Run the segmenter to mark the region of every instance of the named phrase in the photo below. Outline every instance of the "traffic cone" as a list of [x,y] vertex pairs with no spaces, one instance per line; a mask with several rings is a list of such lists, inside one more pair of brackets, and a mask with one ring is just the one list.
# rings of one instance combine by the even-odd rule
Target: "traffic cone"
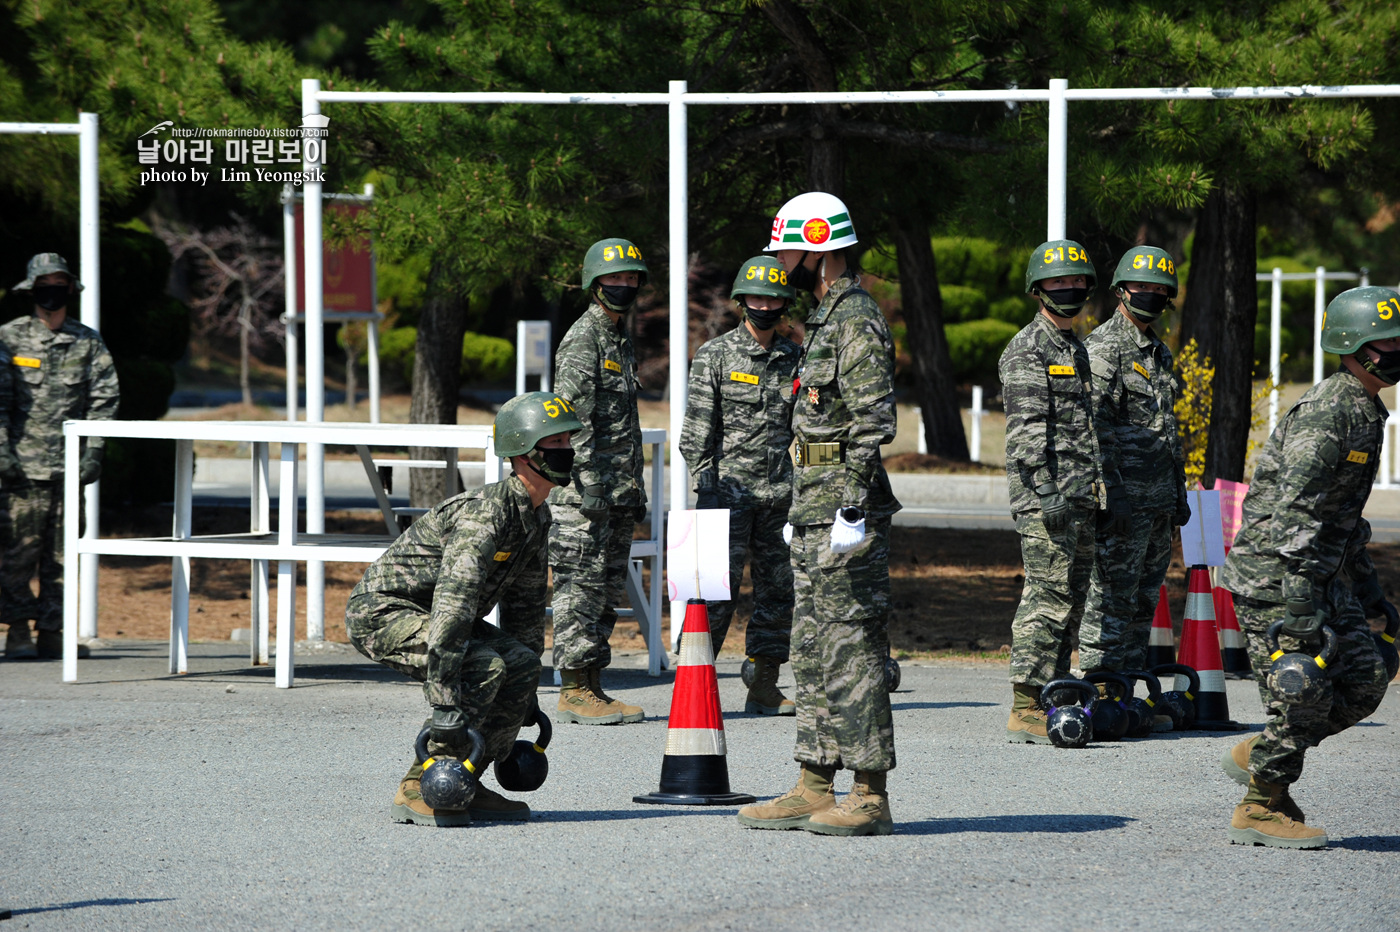
[[[1245,726],[1230,719],[1222,666],[1219,635],[1216,627],[1209,572],[1204,566],[1193,566],[1189,572],[1188,587],[1179,662],[1194,668],[1200,677],[1200,689],[1194,700],[1197,714],[1194,729],[1212,731],[1242,731]],[[1176,689],[1188,689],[1187,677],[1177,674]]]
[[1146,667],[1150,669],[1164,663],[1172,663],[1176,662],[1173,628],[1170,612],[1167,586],[1164,583],[1161,587],[1148,642]]
[[1239,625],[1233,605],[1233,595],[1228,591],[1218,586],[1213,588],[1213,602],[1219,633],[1223,672],[1227,679],[1252,679],[1252,670],[1248,656],[1245,639]]
[[657,792],[635,796],[633,802],[672,805],[738,805],[756,802],[755,796],[730,791],[726,757],[726,744],[718,692],[707,607],[704,600],[692,599],[687,601],[659,788]]

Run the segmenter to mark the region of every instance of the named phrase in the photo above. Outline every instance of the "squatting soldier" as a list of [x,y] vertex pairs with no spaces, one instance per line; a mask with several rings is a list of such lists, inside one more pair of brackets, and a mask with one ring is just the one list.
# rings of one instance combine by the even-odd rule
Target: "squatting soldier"
[[[61,427],[65,420],[109,420],[115,416],[119,398],[118,380],[112,359],[99,333],[67,315],[67,307],[83,286],[57,253],[40,253],[29,261],[26,279],[15,286],[15,291],[32,291],[34,314],[8,322],[0,329],[13,389],[5,409],[8,443],[0,453],[0,477],[10,534],[0,570],[0,620],[8,625],[6,656],[62,658],[63,506],[64,441]],[[105,439],[86,438],[80,460],[80,480],[86,486],[101,477]],[[40,591],[36,600],[29,585],[37,570]],[[28,620],[36,621],[37,644],[30,640]],[[79,644],[79,657],[88,655],[88,647]]]
[[[802,765],[798,785],[777,800],[740,809],[739,822],[754,828],[798,828],[829,835],[891,834],[893,825],[887,794],[887,772],[896,766],[891,708],[883,669],[888,655],[890,517],[899,509],[881,461],[880,447],[895,437],[894,343],[877,303],[860,287],[847,250],[858,242],[848,210],[837,197],[813,191],[788,201],[775,219],[767,252],[777,252],[792,287],[813,292],[820,302],[806,319],[806,338],[798,374],[793,422],[796,467],[789,519],[795,591],[792,658],[796,690],[797,737],[794,758]],[[855,771],[851,792],[837,805],[832,787],[836,771],[844,767]]]
[[576,455],[572,482],[555,492],[551,500],[555,522],[551,532],[549,561],[553,572],[553,662],[563,681],[555,720],[597,725],[641,722],[643,709],[614,700],[602,691],[601,670],[611,662],[609,639],[617,620],[616,607],[623,597],[634,527],[646,512],[641,433],[637,402],[638,384],[633,346],[622,324],[648,274],[640,249],[625,239],[604,239],[590,246],[583,261],[582,282],[593,303],[564,336],[556,356],[556,388],[571,404],[583,427],[572,436]]
[[[691,367],[686,414],[679,445],[694,478],[698,508],[727,508],[730,512],[730,581],[737,590],[750,552],[755,608],[746,632],[746,651],[755,667],[745,706],[746,712],[769,715],[794,715],[796,706],[777,687],[779,666],[788,660],[793,608],[793,579],[788,547],[783,537],[792,493],[792,465],[788,450],[792,440],[793,378],[801,348],[774,330],[794,294],[783,265],[770,255],[749,259],[738,271],[731,294],[744,318],[739,326],[699,347]],[[734,612],[734,601],[709,603],[711,638],[716,654],[722,646]]]
[[[1021,538],[1025,578],[1022,598],[1013,621],[1010,675],[1014,702],[1006,729],[1010,742],[1048,743],[1045,712],[1039,706],[1039,693],[1046,682],[1067,675],[1093,566],[1096,514],[1108,502],[1091,406],[1090,365],[1086,349],[1070,327],[1096,285],[1095,271],[1084,247],[1071,240],[1045,242],[1029,256],[1025,290],[1039,299],[1041,312],[1009,342],[998,364],[1007,418],[1006,459],[1011,511]],[[1112,500],[1115,518],[1125,514],[1126,501],[1117,493]]]
[[[535,708],[544,645],[547,545],[551,509],[544,503],[551,489],[570,480],[573,456],[568,433],[582,428],[566,401],[550,393],[534,392],[515,397],[502,406],[493,425],[496,452],[509,457],[515,474],[503,480],[447,499],[412,524],[367,571],[348,598],[346,632],[360,653],[422,682],[431,708],[429,754],[465,759],[469,749],[467,728],[478,729],[486,743],[478,774],[510,752],[521,727]],[[530,807],[480,785],[467,811],[428,808],[420,793],[421,763],[415,763],[400,783],[391,811],[395,821],[441,826],[466,825],[473,819],[525,820]],[[486,615],[499,604],[500,628],[484,620]]]
[[1341,293],[1327,306],[1320,347],[1341,357],[1341,370],[1310,389],[1280,421],[1261,453],[1243,507],[1242,526],[1224,566],[1223,586],[1231,591],[1255,671],[1267,671],[1273,663],[1265,632],[1282,620],[1281,649],[1317,651],[1323,624],[1335,631],[1339,647],[1319,688],[1290,705],[1275,698],[1264,675],[1259,678],[1260,694],[1268,719],[1263,733],[1235,746],[1221,761],[1226,773],[1249,788],[1231,817],[1230,842],[1292,848],[1325,847],[1326,832],[1306,822],[1289,789],[1300,778],[1307,749],[1369,717],[1384,697],[1388,676],[1365,618],[1380,613],[1385,598],[1373,563],[1366,549],[1372,530],[1362,514],[1379,465],[1387,411],[1377,392],[1400,381],[1400,294],[1384,287],[1360,287]]
[[1105,472],[1120,474],[1130,513],[1115,512],[1098,528],[1095,561],[1081,629],[1079,667],[1085,672],[1138,670],[1144,667],[1157,596],[1171,558],[1172,529],[1189,521],[1184,474],[1184,459],[1174,411],[1177,393],[1172,354],[1151,327],[1179,293],[1174,260],[1164,249],[1141,245],[1123,254],[1110,286],[1119,300],[1118,312],[1084,339],[1092,372],[1094,415]]

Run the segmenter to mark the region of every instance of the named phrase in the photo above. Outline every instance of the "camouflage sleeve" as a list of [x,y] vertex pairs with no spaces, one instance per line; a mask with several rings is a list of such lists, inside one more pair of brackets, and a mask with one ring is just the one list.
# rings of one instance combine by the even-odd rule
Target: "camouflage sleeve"
[[426,634],[427,654],[425,689],[431,704],[438,706],[459,706],[462,668],[473,625],[476,619],[482,586],[489,577],[496,549],[494,543],[505,517],[498,509],[483,501],[482,506],[460,514],[457,526],[449,539],[445,541]]
[[865,508],[880,465],[880,446],[893,441],[896,429],[896,412],[893,388],[894,369],[892,341],[882,316],[876,308],[867,313],[848,315],[839,321],[837,372],[839,389],[851,415],[852,423],[847,440],[844,505]]
[[1033,489],[1052,478],[1047,469],[1048,422],[1050,413],[1050,398],[1045,374],[1046,364],[1031,347],[1014,340],[1000,360],[999,373],[1003,386],[1003,398],[1007,421],[1006,434],[1006,456],[1008,468],[1016,468],[1027,478],[1026,485]]
[[556,393],[570,402],[574,407],[576,415],[583,426],[572,434],[571,441],[575,451],[574,471],[582,487],[604,484],[594,465],[596,436],[593,424],[597,403],[596,392],[599,354],[596,342],[576,329],[569,330],[556,355]]
[[1284,600],[1313,597],[1313,585],[1332,576],[1337,571],[1336,554],[1329,556],[1319,545],[1319,535],[1329,516],[1328,500],[1343,453],[1335,438],[1344,435],[1345,426],[1336,423],[1334,413],[1318,405],[1300,405],[1286,429],[1280,461],[1288,465],[1278,473],[1274,512],[1269,524],[1270,543],[1287,569],[1281,588]]
[[1377,569],[1367,549],[1372,537],[1372,530],[1368,520],[1363,517],[1358,519],[1358,524],[1348,544],[1343,560],[1343,567],[1352,582],[1359,582],[1371,576]]
[[[110,420],[116,417],[120,395],[119,384],[113,360],[104,343],[99,339],[94,339],[90,364],[89,395],[86,420]],[[87,444],[90,448],[101,449],[105,446],[105,438],[97,436],[87,438]]]
[[687,406],[679,446],[692,475],[695,491],[715,490],[718,486],[718,473],[717,458],[720,445],[720,419],[719,388],[711,358],[714,352],[708,344],[698,351],[692,364],[689,380]]
[[499,601],[501,629],[506,633],[533,651],[537,656],[542,654],[544,645],[546,586],[546,547],[540,547],[526,559],[526,563],[516,573]]
[[9,445],[9,418],[14,402],[14,395],[12,353],[5,344],[0,343],[0,447],[9,453],[14,454]]
[[1096,343],[1088,348],[1090,360],[1092,395],[1092,410],[1095,429],[1098,439],[1105,484],[1110,487],[1117,487],[1121,481],[1120,470],[1121,458],[1116,429],[1121,421],[1125,388],[1119,375],[1120,361],[1115,350],[1104,343]]

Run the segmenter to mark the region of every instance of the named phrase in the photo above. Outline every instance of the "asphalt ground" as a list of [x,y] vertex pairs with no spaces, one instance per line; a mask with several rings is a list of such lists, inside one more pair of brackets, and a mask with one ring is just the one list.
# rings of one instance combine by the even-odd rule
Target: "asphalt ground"
[[[14,910],[9,928],[333,928],[608,929],[1089,929],[1394,929],[1399,916],[1400,819],[1394,782],[1400,700],[1394,687],[1374,717],[1313,751],[1296,798],[1332,839],[1325,851],[1230,847],[1224,830],[1242,790],[1219,771],[1218,758],[1242,735],[1186,733],[1072,751],[1004,743],[1009,691],[1000,665],[906,662],[894,706],[899,766],[888,781],[897,834],[879,839],[743,830],[729,808],[651,807],[630,800],[658,787],[671,677],[649,678],[640,655],[619,657],[604,682],[613,693],[648,710],[643,725],[555,728],[549,782],[531,795],[532,820],[441,829],[391,823],[387,810],[427,707],[417,686],[342,646],[299,652],[296,689],[276,690],[268,669],[251,669],[237,644],[194,644],[186,677],[166,676],[164,643],[111,642],[80,664],[81,683],[62,686],[56,661],[0,664],[0,832],[8,868],[0,874],[0,906]],[[726,712],[729,774],[733,790],[775,796],[793,784],[793,721]],[[1258,729],[1262,714],[1253,682],[1227,684],[1233,717]],[[722,706],[743,708],[737,660],[718,666]],[[552,708],[556,691],[545,673],[541,703]]]

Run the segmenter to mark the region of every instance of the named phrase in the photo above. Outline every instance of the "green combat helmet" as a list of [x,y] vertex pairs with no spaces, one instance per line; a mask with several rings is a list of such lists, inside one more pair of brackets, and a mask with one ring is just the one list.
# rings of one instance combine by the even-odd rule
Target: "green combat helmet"
[[496,454],[505,457],[524,455],[541,475],[558,485],[566,485],[570,479],[573,453],[572,447],[546,451],[535,450],[541,440],[559,433],[581,430],[583,426],[570,403],[556,394],[540,391],[518,395],[506,402],[498,412],[493,425],[493,440]]
[[[1093,265],[1084,246],[1069,240],[1055,240],[1041,244],[1029,257],[1025,280],[1026,293],[1036,295],[1048,310],[1057,316],[1068,318],[1076,316],[1083,307],[1096,286],[1096,276]],[[1087,280],[1087,288],[1056,289],[1057,294],[1049,295],[1036,284],[1047,279],[1084,275]]]
[[[1320,345],[1324,351],[1343,355],[1354,354],[1369,342],[1400,337],[1400,293],[1381,286],[1368,286],[1350,289],[1336,296],[1328,305],[1324,315]],[[1400,376],[1394,361],[1383,358],[1392,354],[1386,352],[1379,364],[1363,354],[1356,357],[1365,370],[1393,385]]]
[[[1161,248],[1143,245],[1135,247],[1122,256],[1115,270],[1111,286],[1134,317],[1146,323],[1154,322],[1169,307],[1179,291],[1175,263],[1170,254]],[[1168,292],[1164,295],[1153,292],[1127,292],[1125,285],[1130,282],[1157,284],[1167,286]]]
[[791,301],[795,298],[794,288],[788,283],[788,273],[777,259],[768,255],[762,255],[750,259],[743,264],[736,275],[731,292],[731,298],[738,299],[740,295],[758,295],[776,297]]
[[[648,270],[640,249],[628,240],[619,238],[607,238],[594,243],[587,251],[583,262],[582,281],[585,290],[593,300],[598,301],[610,310],[621,313],[633,304],[638,289],[630,286],[605,286],[616,290],[610,295],[597,284],[597,278],[617,272],[633,271],[639,273],[638,287],[646,285]],[[625,301],[615,299],[625,297]]]

